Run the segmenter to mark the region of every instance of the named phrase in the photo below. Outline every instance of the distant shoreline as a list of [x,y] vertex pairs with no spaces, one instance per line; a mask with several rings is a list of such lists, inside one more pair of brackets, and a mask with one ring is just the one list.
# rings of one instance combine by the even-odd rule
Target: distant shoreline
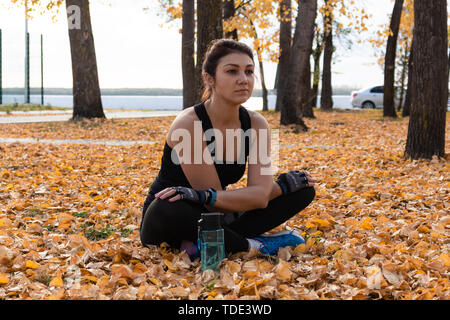
[[[107,96],[182,96],[183,94],[182,89],[154,88],[122,88],[118,89],[101,89],[101,94]],[[44,88],[44,95],[72,95],[72,88]],[[24,95],[24,88],[3,88],[3,95]],[[356,88],[342,87],[333,88],[333,95],[350,95],[352,90]],[[41,91],[41,88],[30,88],[30,95],[40,95]],[[261,97],[262,95],[262,89],[255,89],[252,96]],[[268,95],[276,95],[276,90],[269,90]]]

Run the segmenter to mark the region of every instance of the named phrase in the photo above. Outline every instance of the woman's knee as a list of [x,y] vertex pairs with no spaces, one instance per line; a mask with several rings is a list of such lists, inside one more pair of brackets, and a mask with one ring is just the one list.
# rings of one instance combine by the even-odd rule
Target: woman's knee
[[181,200],[173,202],[170,202],[166,199],[155,199],[149,206],[142,222],[141,233],[141,242],[143,243],[158,244],[162,242],[168,242],[171,246],[177,244],[180,240],[189,235],[188,240],[191,238],[191,234],[196,234],[197,230],[197,223],[198,219],[197,215],[197,211],[202,211],[197,209],[185,201]]
[[170,209],[170,204],[165,200],[158,199],[154,199],[148,207],[141,223],[141,241],[144,245],[149,244],[157,244],[158,240],[166,231],[165,229],[171,225],[170,222],[172,218],[170,213],[174,211]]
[[292,203],[295,203],[296,209],[297,210],[302,210],[306,208],[314,199],[316,194],[315,190],[313,186],[310,186],[297,191],[297,192],[292,193],[289,201],[292,201]]
[[163,219],[166,215],[167,209],[167,205],[162,200],[158,199],[154,199],[147,208],[142,222],[143,226],[146,226],[150,224],[154,221]]
[[304,189],[305,195],[304,195],[307,201],[308,199],[310,204],[314,199],[316,194],[315,189],[313,186],[311,186]]

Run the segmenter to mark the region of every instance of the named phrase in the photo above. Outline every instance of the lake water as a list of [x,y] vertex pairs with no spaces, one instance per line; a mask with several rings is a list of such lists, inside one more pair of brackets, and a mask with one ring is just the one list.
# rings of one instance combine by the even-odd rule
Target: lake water
[[[126,109],[149,110],[182,110],[182,96],[133,96],[105,95],[101,97],[104,109]],[[73,108],[73,99],[71,95],[44,95],[44,105]],[[339,108],[343,109],[352,108],[350,102],[350,96],[344,95],[333,96],[334,108]],[[252,97],[243,105],[250,110],[262,110],[263,101],[261,97]],[[19,103],[20,104],[24,102],[24,95],[3,95],[3,104]],[[274,109],[276,101],[276,95],[268,95],[269,105],[269,109]],[[31,103],[40,104],[41,100],[41,95],[30,95]],[[320,95],[318,99],[318,105],[320,102]]]

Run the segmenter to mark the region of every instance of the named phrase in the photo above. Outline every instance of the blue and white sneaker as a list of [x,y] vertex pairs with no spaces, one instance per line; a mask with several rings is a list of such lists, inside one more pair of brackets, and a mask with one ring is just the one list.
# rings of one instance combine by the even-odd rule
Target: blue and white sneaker
[[304,238],[297,232],[293,230],[289,231],[282,231],[272,234],[264,234],[260,236],[253,238],[255,240],[261,243],[259,250],[262,254],[271,255],[276,255],[279,249],[284,247],[291,246],[295,248],[297,245],[305,243]]

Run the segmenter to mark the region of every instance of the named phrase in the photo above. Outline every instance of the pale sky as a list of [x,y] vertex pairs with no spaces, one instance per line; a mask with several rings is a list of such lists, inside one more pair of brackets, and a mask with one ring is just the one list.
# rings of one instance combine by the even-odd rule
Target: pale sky
[[[101,88],[182,88],[181,59],[181,36],[176,25],[160,27],[166,20],[156,14],[156,0],[109,0],[110,6],[105,5],[105,0],[101,1],[91,0],[91,14],[98,67],[100,84]],[[53,23],[49,17],[39,16],[32,19],[29,23],[31,60],[30,83],[32,87],[40,87],[40,34],[44,33],[44,87],[70,88],[72,83],[70,48],[64,8],[59,15],[57,23]],[[25,21],[23,8],[5,8],[11,0],[0,0],[0,28],[3,32],[3,88],[24,86],[24,54],[25,42],[24,37]],[[366,41],[361,44],[355,43],[350,51],[338,47],[337,60],[333,66],[333,86],[348,86],[358,88],[381,84],[383,80],[382,69],[377,65],[374,50]],[[374,27],[387,22],[393,6],[392,0],[364,0],[367,11],[373,15],[371,23]],[[264,63],[267,88],[272,88],[275,78],[276,64],[268,62]],[[150,7],[149,11],[144,11],[143,7]]]

